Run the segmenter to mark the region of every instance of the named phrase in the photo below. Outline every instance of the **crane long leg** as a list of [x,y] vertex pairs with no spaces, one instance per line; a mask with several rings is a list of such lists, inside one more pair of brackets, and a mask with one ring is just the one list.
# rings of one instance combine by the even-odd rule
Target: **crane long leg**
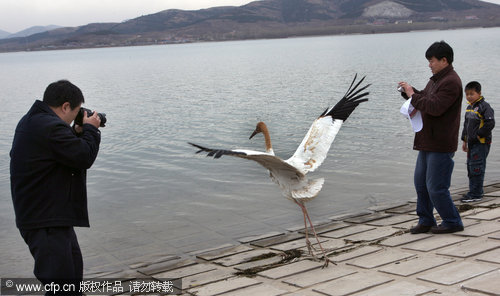
[[315,250],[310,241],[308,236],[308,232],[307,217],[306,213],[304,210],[304,208],[298,201],[294,200],[297,205],[301,208],[303,214],[305,230],[305,236],[306,244],[308,251],[311,256],[315,258],[315,256],[313,250]]
[[[303,202],[295,201],[301,208],[310,225],[314,235],[323,254],[325,261],[323,268],[328,266],[328,263],[331,262],[328,258],[321,244],[316,232],[313,224],[308,214],[307,209],[304,203]],[[307,224],[305,229],[306,235],[306,243],[307,241]]]

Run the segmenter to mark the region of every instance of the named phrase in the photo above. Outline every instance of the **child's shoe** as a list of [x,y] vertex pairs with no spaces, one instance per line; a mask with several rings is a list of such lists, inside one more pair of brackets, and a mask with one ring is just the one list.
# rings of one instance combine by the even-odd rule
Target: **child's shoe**
[[477,202],[482,200],[482,197],[473,197],[468,194],[465,194],[461,200],[460,200],[462,203]]

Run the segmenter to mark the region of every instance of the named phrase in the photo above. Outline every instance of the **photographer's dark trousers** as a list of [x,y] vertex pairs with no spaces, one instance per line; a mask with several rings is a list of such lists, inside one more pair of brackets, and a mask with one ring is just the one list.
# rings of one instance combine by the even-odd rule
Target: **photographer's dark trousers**
[[[41,281],[43,285],[54,283],[60,284],[61,288],[63,284],[74,284],[79,291],[79,285],[83,277],[83,261],[82,256],[75,232],[73,227],[50,227],[45,228],[25,230],[21,229],[20,231],[23,238],[29,247],[31,253],[35,260],[34,273],[37,279]],[[63,293],[60,290],[59,295],[82,295],[77,293]],[[46,295],[55,295],[52,293],[46,293]]]

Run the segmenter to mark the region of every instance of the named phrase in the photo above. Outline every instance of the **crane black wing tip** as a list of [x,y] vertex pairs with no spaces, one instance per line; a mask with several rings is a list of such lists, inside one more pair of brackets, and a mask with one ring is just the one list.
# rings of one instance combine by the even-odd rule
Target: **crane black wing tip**
[[213,150],[193,143],[191,142],[189,142],[187,143],[199,149],[200,150],[196,151],[196,154],[198,154],[202,152],[210,152]]
[[187,143],[199,149],[196,153],[197,154],[201,153],[202,152],[207,152],[207,157],[211,157],[213,156],[216,160],[224,155],[234,155],[232,156],[239,155],[247,155],[246,153],[238,151],[227,150],[221,149],[212,149],[208,148],[189,142]]
[[369,100],[365,97],[369,95],[369,92],[360,93],[372,85],[368,84],[358,89],[360,85],[366,77],[366,75],[356,82],[358,75],[356,72],[353,80],[346,93],[340,101],[338,101],[336,105],[330,109],[324,112],[320,117],[326,116],[330,116],[334,119],[339,119],[345,121],[359,104],[360,104]]

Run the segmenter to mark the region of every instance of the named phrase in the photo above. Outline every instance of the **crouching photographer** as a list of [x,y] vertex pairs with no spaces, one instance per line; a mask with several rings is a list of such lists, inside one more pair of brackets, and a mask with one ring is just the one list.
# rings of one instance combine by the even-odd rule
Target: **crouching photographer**
[[[89,221],[87,205],[86,172],[93,164],[98,154],[101,137],[99,127],[104,126],[105,115],[80,108],[85,99],[80,89],[68,81],[62,80],[50,84],[44,92],[43,101],[36,100],[29,111],[21,119],[16,128],[10,155],[11,191],[16,219],[16,224],[34,259],[34,275],[44,284],[53,282],[58,283],[79,283],[83,276],[83,260],[75,232],[73,227],[89,227]],[[70,125],[77,117],[81,113],[81,121],[76,122],[79,133],[78,136]]]

